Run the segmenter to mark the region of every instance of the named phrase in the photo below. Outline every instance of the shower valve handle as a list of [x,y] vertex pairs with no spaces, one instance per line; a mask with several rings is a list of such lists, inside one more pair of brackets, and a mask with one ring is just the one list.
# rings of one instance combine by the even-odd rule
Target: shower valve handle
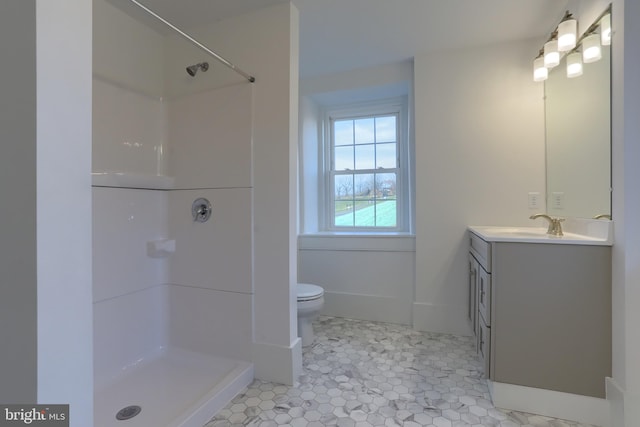
[[198,198],[193,202],[192,207],[192,216],[194,222],[199,222],[203,223],[207,221],[211,217],[212,209],[211,203],[207,199],[203,198]]

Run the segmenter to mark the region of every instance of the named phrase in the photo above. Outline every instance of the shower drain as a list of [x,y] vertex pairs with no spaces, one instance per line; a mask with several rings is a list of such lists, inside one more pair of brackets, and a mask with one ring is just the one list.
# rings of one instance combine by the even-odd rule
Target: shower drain
[[141,411],[141,407],[136,405],[132,405],[124,408],[119,411],[116,415],[116,419],[119,420],[127,420],[132,418],[139,414]]

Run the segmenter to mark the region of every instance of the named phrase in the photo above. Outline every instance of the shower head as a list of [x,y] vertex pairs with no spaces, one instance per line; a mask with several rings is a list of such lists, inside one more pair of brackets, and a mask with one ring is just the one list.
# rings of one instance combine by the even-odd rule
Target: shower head
[[205,72],[208,70],[209,66],[208,62],[203,62],[197,64],[186,67],[186,70],[189,75],[193,77],[197,72],[199,69]]

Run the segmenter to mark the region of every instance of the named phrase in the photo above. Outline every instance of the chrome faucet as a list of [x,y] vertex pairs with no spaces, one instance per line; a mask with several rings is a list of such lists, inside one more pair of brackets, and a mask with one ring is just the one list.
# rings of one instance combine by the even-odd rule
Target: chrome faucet
[[530,219],[536,219],[541,217],[546,219],[549,223],[547,233],[548,234],[556,236],[563,236],[563,230],[562,232],[561,222],[564,221],[564,218],[553,218],[548,215],[544,214],[536,214],[530,216]]

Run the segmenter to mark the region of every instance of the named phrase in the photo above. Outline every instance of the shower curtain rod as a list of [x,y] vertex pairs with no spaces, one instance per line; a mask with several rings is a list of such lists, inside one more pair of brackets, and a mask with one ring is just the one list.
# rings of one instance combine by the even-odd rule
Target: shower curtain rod
[[242,76],[252,83],[255,82],[255,78],[242,70],[226,59],[216,53],[195,39],[191,36],[169,22],[136,0],[128,0],[131,2],[172,29],[182,36],[184,38],[190,41],[202,50],[214,57],[217,60],[226,66]]

